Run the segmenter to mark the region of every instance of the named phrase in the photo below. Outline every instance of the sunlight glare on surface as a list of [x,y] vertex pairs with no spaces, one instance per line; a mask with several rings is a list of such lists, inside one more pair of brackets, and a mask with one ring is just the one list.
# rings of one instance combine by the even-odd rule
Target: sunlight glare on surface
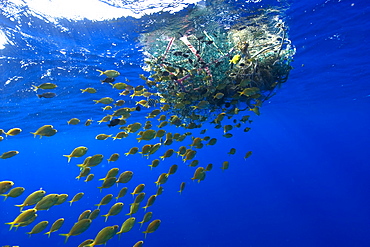
[[140,18],[142,15],[155,13],[161,11],[175,12],[184,8],[189,4],[193,4],[199,2],[199,0],[175,1],[168,0],[154,1],[145,0],[139,1],[134,1],[127,3],[113,1],[109,4],[99,0],[26,0],[25,3],[32,11],[42,16],[47,16],[55,18],[65,18],[73,20],[79,20],[86,19],[99,21],[130,16],[136,18]]
[[8,42],[7,38],[6,37],[6,36],[3,31],[0,30],[0,50],[5,48],[5,44],[9,43]]

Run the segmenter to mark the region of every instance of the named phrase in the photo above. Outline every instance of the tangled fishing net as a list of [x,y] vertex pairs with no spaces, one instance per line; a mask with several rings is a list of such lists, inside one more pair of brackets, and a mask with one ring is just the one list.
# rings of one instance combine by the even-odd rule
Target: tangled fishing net
[[191,25],[181,29],[171,28],[149,32],[141,37],[141,42],[144,47],[146,57],[144,69],[150,72],[150,78],[142,77],[151,88],[156,91],[160,98],[161,103],[168,105],[170,110],[185,122],[203,122],[212,119],[222,111],[226,115],[233,115],[245,110],[250,110],[259,115],[259,108],[262,103],[274,95],[277,88],[283,83],[287,81],[289,73],[292,68],[290,64],[296,51],[287,36],[288,30],[278,13],[270,8],[248,17],[228,27],[210,22],[206,25]]

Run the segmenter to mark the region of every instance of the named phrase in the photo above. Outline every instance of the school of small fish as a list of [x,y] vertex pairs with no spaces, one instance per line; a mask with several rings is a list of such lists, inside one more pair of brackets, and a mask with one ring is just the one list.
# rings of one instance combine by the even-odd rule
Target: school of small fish
[[[100,209],[115,199],[115,203],[101,215],[107,223],[111,217],[124,214],[128,217],[119,225],[103,225],[96,236],[86,236],[86,240],[78,246],[95,246],[108,244],[110,239],[129,233],[135,224],[140,224],[140,228],[146,226],[143,237],[155,232],[161,225],[161,219],[152,219],[154,212],[149,211],[156,201],[160,200],[166,183],[177,171],[180,166],[185,165],[194,170],[193,175],[179,184],[179,196],[185,193],[186,183],[192,181],[203,182],[215,164],[200,166],[201,162],[195,158],[203,148],[212,148],[220,139],[212,136],[206,136],[207,129],[202,127],[204,123],[209,123],[219,130],[224,141],[233,137],[232,130],[236,128],[243,128],[243,132],[249,132],[252,121],[249,114],[242,114],[247,110],[259,116],[262,103],[270,98],[278,86],[287,80],[290,68],[288,56],[292,55],[291,47],[281,48],[287,41],[284,26],[278,28],[283,39],[267,45],[268,49],[255,48],[242,37],[246,29],[232,29],[236,41],[221,52],[221,56],[209,58],[205,53],[208,46],[220,51],[221,44],[216,42],[216,36],[205,32],[182,35],[179,39],[173,36],[161,52],[154,52],[160,56],[150,55],[146,62],[151,76],[139,75],[146,84],[134,86],[128,82],[114,82],[125,73],[114,70],[97,70],[100,76],[106,76],[100,82],[111,88],[111,95],[90,102],[92,106],[109,113],[96,123],[105,130],[115,130],[116,134],[101,133],[91,138],[102,142],[109,139],[120,140],[133,135],[137,140],[137,146],[129,148],[121,153],[112,153],[109,158],[99,154],[89,155],[89,147],[82,146],[72,147],[70,153],[64,155],[66,164],[84,158],[83,162],[77,165],[79,173],[72,176],[87,183],[95,179],[99,179],[102,185],[97,188],[97,193],[105,194],[95,205],[96,209],[83,211],[78,219],[70,229],[63,228],[64,218],[58,219],[54,222],[43,221],[37,222],[37,214],[47,214],[52,207],[68,202],[72,206],[84,198],[84,191],[71,196],[67,194],[49,194],[42,189],[27,194],[26,198],[15,206],[20,208],[20,213],[10,222],[2,222],[9,225],[9,230],[26,227],[28,235],[44,233],[48,237],[56,232],[65,239],[66,244],[71,237],[83,234],[100,214]],[[109,169],[103,178],[98,178],[93,173],[94,167],[98,166],[106,159],[109,164],[133,155],[140,156],[149,164],[150,169],[155,169],[168,158],[176,155],[181,162],[168,166],[168,171],[149,181],[157,185],[157,192],[146,191],[144,182],[132,188],[125,187],[135,174],[117,167]],[[0,181],[0,194],[6,201],[15,200],[26,192],[26,188],[15,185],[13,181]],[[51,137],[58,133],[53,125],[45,124],[30,134],[41,137]],[[0,128],[0,141],[12,138],[22,133],[22,129],[17,126],[6,131]],[[88,126],[95,123],[91,118],[83,121],[77,118],[65,119],[70,128],[81,124]],[[252,150],[225,149],[225,157],[244,153],[244,159],[248,159],[252,154]],[[57,88],[55,83],[45,83],[33,86],[34,91]],[[0,159],[8,159],[21,154],[14,149],[1,154]],[[224,171],[233,165],[227,159],[216,165]],[[129,193],[133,196],[132,202],[128,207],[120,200]],[[82,94],[94,94],[98,91],[92,87],[81,89]],[[142,121],[130,121],[132,116],[143,116],[142,111],[149,112]],[[52,99],[56,94],[50,92],[36,95],[40,98]],[[141,221],[136,220],[135,215],[141,209],[146,213]],[[166,131],[167,126],[176,126],[179,131],[175,133]],[[119,193],[115,195],[109,192],[112,186],[120,187]],[[182,146],[175,150],[170,146],[175,142],[181,142]],[[193,135],[192,129],[201,129],[198,137]],[[144,241],[139,239],[134,247],[142,246]],[[126,103],[138,98],[134,106]],[[33,222],[38,223],[30,228]]]

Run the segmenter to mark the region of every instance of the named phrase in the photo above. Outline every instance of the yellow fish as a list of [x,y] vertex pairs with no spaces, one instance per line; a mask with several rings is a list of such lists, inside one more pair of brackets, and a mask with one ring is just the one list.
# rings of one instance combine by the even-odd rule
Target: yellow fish
[[42,221],[40,222],[33,227],[31,231],[26,233],[27,234],[31,235],[32,234],[36,234],[41,232],[42,231],[48,226],[49,222],[47,221]]
[[66,237],[65,242],[65,244],[68,240],[70,236],[74,236],[79,235],[84,232],[90,227],[92,220],[90,219],[83,219],[83,220],[76,222],[72,228],[70,229],[69,233],[63,234],[59,234],[60,236],[64,236]]
[[32,90],[37,91],[39,89],[53,89],[57,87],[57,85],[52,83],[42,83],[44,84],[40,84],[39,86],[32,85],[32,86],[34,89]]
[[122,224],[120,231],[116,233],[120,237],[121,234],[124,233],[129,232],[133,227],[136,220],[136,218],[135,217],[131,217],[129,218],[125,221]]
[[148,233],[152,233],[156,231],[160,225],[161,222],[158,218],[157,220],[153,220],[148,226],[146,231],[142,232],[145,233],[145,239],[147,234]]
[[18,205],[14,205],[17,207],[20,207],[20,211],[24,210],[23,209],[23,207],[32,205],[36,204],[45,196],[46,192],[43,190],[39,190],[32,193],[28,196],[27,197],[22,204]]
[[28,220],[35,216],[37,211],[36,209],[28,209],[19,214],[14,220],[14,221],[8,223],[4,223],[10,225],[10,230],[15,226]]
[[70,153],[72,154],[68,155],[62,155],[68,158],[68,163],[69,163],[71,158],[74,157],[80,157],[86,154],[86,153],[88,149],[89,148],[81,146],[76,148]]
[[16,197],[20,196],[25,190],[25,188],[23,187],[17,187],[12,189],[8,192],[10,193],[4,194],[0,194],[0,196],[5,196],[4,201],[9,197],[15,198]]
[[119,226],[117,225],[113,225],[115,226],[109,226],[102,229],[96,236],[94,240],[91,244],[85,245],[86,247],[88,246],[105,245],[109,239],[110,240],[115,235],[118,230]]
[[103,74],[107,76],[109,78],[114,78],[120,75],[120,73],[118,71],[114,70],[108,70],[104,71],[98,70],[96,71],[100,72],[100,75],[99,76],[103,75]]
[[18,154],[20,152],[16,151],[10,151],[3,153],[0,157],[1,159],[5,159],[10,158]]
[[23,131],[19,128],[13,128],[11,129],[7,132],[4,134],[7,136],[13,136],[17,135]]
[[230,64],[233,63],[231,64],[236,64],[240,61],[241,57],[240,55],[235,55],[230,61],[229,59]]
[[51,233],[56,231],[60,229],[64,223],[64,218],[59,218],[61,219],[56,220],[52,225],[50,230],[46,233],[44,233],[48,235],[49,238]]
[[112,206],[107,214],[101,216],[104,217],[105,217],[105,223],[110,215],[111,216],[117,215],[121,212],[124,205],[122,202],[117,202],[119,203],[116,203]]

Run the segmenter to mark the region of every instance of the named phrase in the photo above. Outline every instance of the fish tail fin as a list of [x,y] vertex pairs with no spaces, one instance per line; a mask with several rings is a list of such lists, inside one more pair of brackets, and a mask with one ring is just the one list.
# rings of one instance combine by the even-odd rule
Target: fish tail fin
[[16,207],[20,207],[20,211],[22,211],[24,206],[23,204],[19,205],[15,205]]
[[35,139],[37,134],[33,132],[29,132],[34,135],[34,137]]
[[5,197],[4,200],[4,202],[7,198],[8,197],[7,194],[0,194],[0,196],[4,196]]
[[50,237],[51,231],[45,233],[43,234],[47,234],[49,239]]
[[68,234],[58,234],[61,236],[65,236],[66,238],[64,243],[66,243],[68,240],[70,235]]
[[85,89],[80,89],[82,93],[86,92]]
[[105,217],[105,222],[107,222],[109,215],[110,214],[105,214],[107,215],[102,215],[102,217]]
[[34,85],[32,85],[33,89],[34,92],[35,90],[35,93],[38,89],[38,87]]
[[11,231],[14,225],[14,222],[9,222],[4,224],[10,225],[10,227],[9,231]]
[[99,76],[103,75],[105,73],[102,71],[97,69],[96,71],[100,72],[100,75]]
[[63,155],[63,156],[68,158],[68,164],[70,162],[71,158],[71,156],[69,155]]

